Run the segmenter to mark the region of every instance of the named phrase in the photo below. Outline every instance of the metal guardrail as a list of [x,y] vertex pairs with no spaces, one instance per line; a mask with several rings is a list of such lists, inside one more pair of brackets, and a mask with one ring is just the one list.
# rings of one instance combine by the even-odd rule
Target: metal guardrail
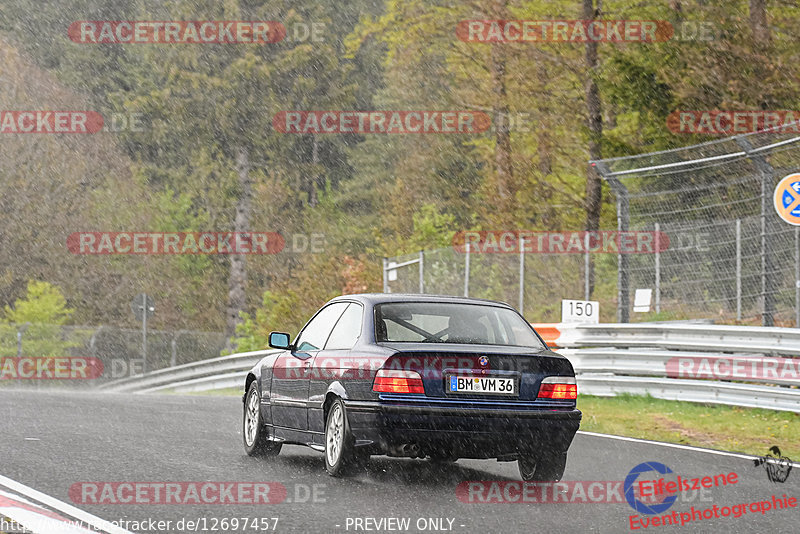
[[[718,325],[662,323],[637,324],[570,325],[566,324],[534,325],[545,334],[547,344],[560,347],[559,352],[569,358],[575,369],[580,391],[589,395],[611,396],[623,393],[647,394],[664,399],[800,412],[800,380],[796,377],[770,378],[754,377],[719,380],[668,378],[667,362],[674,358],[702,358],[712,363],[720,360],[749,362],[758,361],[766,356],[800,356],[800,329],[726,326]],[[168,391],[185,393],[242,386],[246,371],[264,356],[278,351],[265,350],[232,355],[170,368],[105,384],[102,388],[118,392],[150,393]]]
[[242,383],[233,383],[228,377],[232,374],[241,375],[242,381],[246,375],[246,372],[265,356],[278,352],[277,350],[262,350],[230,355],[197,362],[190,363],[106,383],[97,388],[117,392],[149,393],[170,390],[181,392],[211,390],[237,386]]
[[[723,370],[717,372],[717,377],[731,380],[773,385],[800,386],[800,373],[781,373],[781,369],[777,369],[767,377],[733,373],[733,363],[746,372],[755,365],[760,366],[765,360],[779,363],[788,360],[784,358],[766,358],[761,354],[734,354],[664,350],[644,348],[621,349],[617,348],[585,349],[561,349],[557,351],[569,359],[577,373],[606,373],[630,376],[652,376],[687,379],[692,378],[702,378],[713,373],[715,368]],[[693,359],[705,361],[712,373],[688,372],[682,378],[677,371],[678,364],[674,362],[669,367],[668,362],[677,359]],[[799,358],[794,368],[800,365]]]
[[711,368],[718,362],[762,363],[765,357],[800,357],[800,329],[790,328],[668,323],[625,323],[591,325],[557,324],[541,325],[545,340],[571,361],[575,370],[580,391],[589,395],[612,396],[623,393],[649,395],[663,399],[800,412],[800,376],[795,372],[788,375],[738,377],[730,373],[730,379],[720,380],[673,378],[667,363],[674,358],[698,358],[708,362]]
[[621,324],[577,325],[553,325],[560,333],[554,341],[556,346],[567,348],[592,347],[655,347],[663,349],[708,351],[712,352],[755,353],[766,355],[800,356],[800,329],[794,328],[658,323],[625,323]]

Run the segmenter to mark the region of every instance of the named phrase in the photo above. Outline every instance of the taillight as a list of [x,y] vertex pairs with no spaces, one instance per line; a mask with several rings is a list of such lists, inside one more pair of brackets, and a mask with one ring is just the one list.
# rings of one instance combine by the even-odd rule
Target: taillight
[[373,392],[400,393],[415,393],[424,394],[424,388],[421,376],[418,372],[403,370],[391,370],[381,369],[377,371],[373,386]]
[[577,386],[574,378],[570,377],[555,376],[543,379],[538,394],[538,398],[544,398],[564,400],[571,400],[577,398]]

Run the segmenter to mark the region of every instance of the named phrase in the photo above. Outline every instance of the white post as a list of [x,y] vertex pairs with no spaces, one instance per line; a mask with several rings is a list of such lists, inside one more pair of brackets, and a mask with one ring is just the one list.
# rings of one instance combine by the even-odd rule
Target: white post
[[660,304],[661,274],[660,251],[660,225],[657,221],[654,226],[655,230],[655,309],[656,313],[660,313]]
[[737,321],[741,321],[742,315],[742,294],[741,265],[742,254],[741,237],[741,219],[736,219],[735,233],[736,245],[736,313]]
[[520,236],[519,243],[520,250],[519,253],[519,284],[518,309],[520,313],[524,315],[524,283],[525,261],[524,251],[525,241],[524,237]]
[[389,292],[388,281],[388,260],[385,256],[383,259],[383,293],[387,293]]
[[424,289],[424,252],[421,250],[419,253],[419,293],[422,294],[425,292]]
[[143,365],[143,373],[147,373],[147,310],[147,295],[144,293],[142,293],[142,343]]
[[796,323],[796,328],[800,328],[800,227],[795,226],[795,301]]
[[466,244],[465,268],[464,289],[464,296],[467,297],[469,296],[469,289],[470,267],[470,244],[468,241]]

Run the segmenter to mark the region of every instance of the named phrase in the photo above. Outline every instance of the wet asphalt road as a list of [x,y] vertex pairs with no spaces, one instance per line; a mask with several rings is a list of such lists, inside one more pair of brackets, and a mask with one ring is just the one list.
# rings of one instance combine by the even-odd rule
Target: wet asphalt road
[[[411,532],[632,532],[629,517],[637,513],[626,503],[462,502],[456,489],[468,481],[517,481],[517,464],[492,461],[464,460],[441,466],[428,461],[374,457],[366,470],[347,479],[334,479],[325,473],[322,454],[303,447],[285,446],[277,459],[256,459],[246,456],[241,445],[241,402],[239,398],[165,395],[130,395],[2,389],[0,393],[0,474],[110,521],[128,521],[128,527],[137,532]],[[736,472],[736,484],[683,495],[666,513],[771,500],[772,495],[800,498],[800,469],[796,469],[784,484],[770,483],[763,468],[755,467],[750,460],[579,434],[570,450],[564,481],[623,481],[633,466],[648,461],[662,462],[681,476],[690,478]],[[83,502],[82,492],[89,486],[80,483],[127,482],[169,483],[206,481],[272,483],[270,496],[279,501],[268,504],[94,504]],[[652,526],[635,532],[798,532],[798,508],[749,512],[738,518],[731,516],[690,522],[682,526]],[[475,500],[488,495],[492,486],[485,483],[472,494]],[[519,496],[515,486],[508,486],[508,498]],[[580,494],[567,490],[561,500]]]

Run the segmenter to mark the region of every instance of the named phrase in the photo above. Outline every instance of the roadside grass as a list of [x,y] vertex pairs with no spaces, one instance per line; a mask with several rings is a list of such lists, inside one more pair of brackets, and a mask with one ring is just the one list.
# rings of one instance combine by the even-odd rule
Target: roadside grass
[[777,444],[783,455],[800,462],[800,417],[799,413],[663,400],[649,396],[625,395],[606,397],[579,395],[577,404],[583,415],[581,430],[737,452],[760,456],[767,454],[770,447]]

